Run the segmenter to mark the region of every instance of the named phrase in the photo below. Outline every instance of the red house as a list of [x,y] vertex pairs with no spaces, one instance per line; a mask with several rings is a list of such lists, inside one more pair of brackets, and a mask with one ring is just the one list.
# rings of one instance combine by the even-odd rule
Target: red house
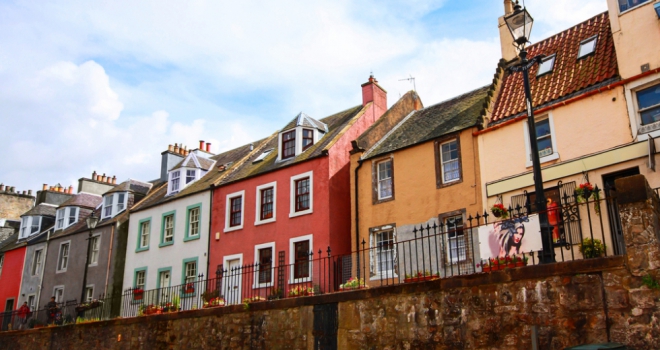
[[[23,267],[25,259],[26,245],[16,243],[19,234],[14,234],[0,244],[0,302],[2,306],[1,312],[12,311],[17,309],[19,305],[17,305],[20,290]],[[0,319],[0,330],[6,330],[7,324],[12,320],[9,318],[8,320]]]
[[221,293],[229,303],[236,303],[247,297],[286,293],[296,287],[323,288],[317,280],[321,266],[309,260],[317,258],[320,249],[326,257],[329,246],[333,255],[350,253],[350,232],[351,222],[349,156],[350,143],[376,121],[387,109],[386,93],[371,75],[368,82],[362,85],[362,104],[321,119],[315,119],[302,112],[278,132],[254,144],[254,151],[243,162],[232,169],[233,173],[213,185],[211,236],[209,255],[209,277],[222,277],[218,283],[222,289]]

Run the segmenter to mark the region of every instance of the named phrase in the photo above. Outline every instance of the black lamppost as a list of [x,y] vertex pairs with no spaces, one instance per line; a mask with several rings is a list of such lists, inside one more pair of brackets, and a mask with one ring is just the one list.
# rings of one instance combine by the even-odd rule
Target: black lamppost
[[505,22],[511,33],[514,39],[515,44],[519,50],[519,54],[521,61],[518,65],[510,67],[511,72],[523,72],[524,89],[526,100],[526,106],[528,118],[529,143],[531,147],[531,155],[533,166],[533,172],[536,196],[536,208],[540,220],[541,234],[543,249],[539,254],[539,259],[540,263],[550,263],[555,262],[555,257],[554,248],[552,242],[552,227],[548,221],[546,199],[544,192],[542,175],[537,141],[537,137],[532,104],[532,99],[529,81],[529,69],[535,64],[541,62],[544,56],[540,55],[528,60],[525,47],[528,42],[529,36],[531,32],[533,21],[527,10],[522,8],[516,0],[514,12],[504,18]]
[[86,258],[84,268],[83,280],[82,287],[80,303],[82,304],[85,299],[86,284],[87,272],[89,263],[89,259],[91,243],[93,231],[97,225],[99,221],[99,217],[96,217],[93,211],[92,214],[86,219],[86,223],[89,230],[89,234],[87,240],[88,242]]

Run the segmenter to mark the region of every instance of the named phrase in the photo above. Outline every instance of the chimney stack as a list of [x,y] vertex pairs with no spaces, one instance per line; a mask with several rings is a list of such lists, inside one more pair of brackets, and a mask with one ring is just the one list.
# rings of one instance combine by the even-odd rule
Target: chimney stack
[[174,146],[173,151],[178,154],[179,152],[179,148],[178,144],[175,143]]
[[32,195],[32,190],[28,190],[27,194],[30,196]]
[[513,12],[513,5],[511,0],[504,0],[504,16],[498,18],[498,24],[500,37],[502,58],[508,62],[516,58],[517,56],[517,52],[515,47],[513,44],[513,38],[510,31],[507,26],[503,18]]
[[368,117],[374,117],[373,123],[383,114],[387,111],[387,92],[383,88],[378,85],[378,81],[374,77],[372,73],[369,77],[368,82],[361,85],[362,88],[363,106],[366,106],[368,103],[373,102],[373,107],[375,112],[373,116]]
[[4,186],[5,188],[4,184],[0,184],[0,192],[4,191]]
[[204,148],[204,142],[205,141],[201,140],[199,142],[199,150],[202,150],[203,152]]
[[24,189],[22,192],[23,195],[26,195],[26,191]]
[[206,145],[206,152],[210,153],[210,151],[211,143],[207,142]]

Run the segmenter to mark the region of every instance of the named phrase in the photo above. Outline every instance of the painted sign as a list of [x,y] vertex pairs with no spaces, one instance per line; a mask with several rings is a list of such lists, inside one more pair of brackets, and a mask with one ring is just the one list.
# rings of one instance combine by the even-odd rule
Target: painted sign
[[510,256],[542,250],[542,243],[540,231],[540,225],[538,215],[533,215],[507,219],[479,227],[478,229],[480,250],[481,258],[484,259]]

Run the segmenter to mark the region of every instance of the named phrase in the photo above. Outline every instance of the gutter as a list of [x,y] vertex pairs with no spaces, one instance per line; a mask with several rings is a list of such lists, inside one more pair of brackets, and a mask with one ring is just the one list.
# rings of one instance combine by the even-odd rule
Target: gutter
[[359,252],[360,244],[359,240],[360,236],[359,231],[359,189],[358,191],[359,185],[359,170],[362,166],[364,161],[361,157],[358,160],[358,165],[355,169],[355,177],[354,175],[355,181],[354,187],[355,195],[355,240],[356,244],[357,260],[357,278],[360,279],[360,256]]
[[[534,110],[534,113],[542,113],[551,109],[581,100],[583,99],[620,86],[653,74],[660,72],[660,67],[640,74],[608,85],[569,99],[551,104],[539,109]],[[527,118],[527,113],[524,114],[509,120],[485,129],[480,131],[473,132],[473,136],[478,136],[498,129],[504,126],[506,126]]]
[[117,222],[113,225],[111,229],[110,246],[108,257],[108,261],[107,265],[104,292],[104,297],[107,297],[108,280],[109,280],[110,265],[113,249],[114,243],[114,239],[115,227],[119,227],[119,222]]
[[208,235],[206,257],[207,263],[206,270],[207,274],[206,275],[206,279],[208,280],[210,279],[209,275],[210,261],[210,255],[212,228],[212,211],[214,192],[215,185],[211,183],[210,188],[210,198],[209,209],[208,230],[209,234]]

